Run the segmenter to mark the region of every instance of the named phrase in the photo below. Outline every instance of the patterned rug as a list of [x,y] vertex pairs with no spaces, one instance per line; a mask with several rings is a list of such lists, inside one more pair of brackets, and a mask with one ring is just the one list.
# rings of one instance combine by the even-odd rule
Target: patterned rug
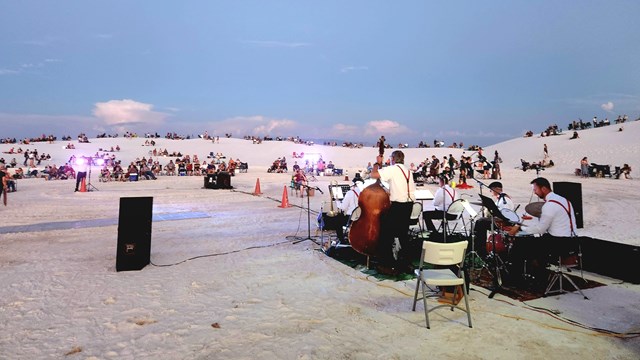
[[[548,276],[552,274],[549,270],[546,275],[543,275],[544,281],[513,281],[509,279],[504,279],[502,286],[498,287],[495,286],[493,274],[485,269],[468,270],[468,279],[471,284],[484,288],[491,292],[495,289],[497,293],[519,301],[527,301],[543,297],[547,284]],[[366,257],[356,252],[350,248],[342,248],[327,254],[334,259],[363,273],[381,280],[403,281],[415,279],[415,274],[408,271],[400,272],[396,274],[391,274],[380,271],[380,267],[373,260],[368,269],[366,265]],[[579,270],[574,270],[575,274],[568,274],[574,283],[583,290],[606,285],[604,284],[579,277]],[[575,291],[572,285],[567,281],[563,279],[563,288],[568,291]],[[419,260],[415,259],[413,263],[413,268],[418,268],[419,264]],[[557,281],[552,290],[558,289],[559,285]]]

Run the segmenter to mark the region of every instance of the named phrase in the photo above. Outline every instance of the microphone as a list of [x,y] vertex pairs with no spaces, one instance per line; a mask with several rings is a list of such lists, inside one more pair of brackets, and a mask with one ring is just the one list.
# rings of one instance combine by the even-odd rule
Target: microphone
[[318,187],[316,185],[315,189],[317,190],[322,194],[324,194],[322,190]]

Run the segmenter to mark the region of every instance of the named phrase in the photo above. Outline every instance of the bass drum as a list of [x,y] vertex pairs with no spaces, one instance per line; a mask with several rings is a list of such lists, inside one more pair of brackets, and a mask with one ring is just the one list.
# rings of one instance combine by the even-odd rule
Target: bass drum
[[[500,255],[508,253],[513,243],[513,239],[506,235],[500,233],[496,233],[491,235],[487,238],[486,249],[487,253],[494,252]],[[494,240],[495,242],[495,252],[494,250]]]

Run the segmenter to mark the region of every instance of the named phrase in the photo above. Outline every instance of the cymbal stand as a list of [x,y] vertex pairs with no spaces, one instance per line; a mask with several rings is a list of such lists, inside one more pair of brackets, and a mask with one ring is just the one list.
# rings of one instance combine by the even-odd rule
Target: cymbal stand
[[470,219],[470,232],[469,237],[471,241],[471,251],[467,253],[467,259],[464,263],[471,263],[469,270],[474,271],[478,269],[476,266],[476,261],[479,260],[482,265],[480,269],[488,268],[488,265],[475,249],[475,222],[473,216]]

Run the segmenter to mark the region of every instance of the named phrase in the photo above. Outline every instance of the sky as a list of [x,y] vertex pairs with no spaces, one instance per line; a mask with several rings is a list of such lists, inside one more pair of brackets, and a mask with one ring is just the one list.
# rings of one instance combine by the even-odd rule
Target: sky
[[372,143],[383,134],[390,143],[416,144],[420,141],[488,145],[520,136],[528,130],[538,133],[554,123],[565,129],[572,120],[611,119],[626,113],[631,120],[640,117],[640,29],[638,1],[370,1],[142,1],[122,0],[18,1],[0,0],[0,138],[48,136],[138,133],[194,135],[203,134],[243,136],[281,136]]

